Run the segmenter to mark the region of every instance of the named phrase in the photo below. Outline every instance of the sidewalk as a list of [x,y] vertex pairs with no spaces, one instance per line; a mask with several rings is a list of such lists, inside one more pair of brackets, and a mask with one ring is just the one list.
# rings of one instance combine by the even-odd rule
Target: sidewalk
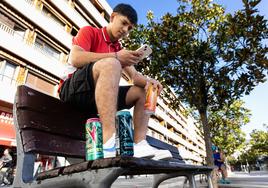
[[[219,188],[268,188],[268,171],[253,171],[249,174],[245,172],[233,172],[228,179],[231,181],[231,184],[219,184]],[[152,187],[153,176],[149,175],[147,176],[136,176],[132,179],[125,179],[124,177],[120,177],[112,186],[112,188],[148,188]],[[175,178],[167,180],[164,182],[160,184],[159,188],[170,188],[183,187],[184,177],[178,177],[180,178]],[[207,183],[200,184],[199,180],[199,176],[196,176],[196,180],[197,186],[199,188],[203,188],[207,187]],[[185,186],[189,188],[189,185]]]
[[252,171],[250,174],[246,172],[234,172],[231,174],[230,175],[228,179],[229,180],[231,181],[231,184],[219,184],[219,187],[222,188],[268,188],[268,171]]

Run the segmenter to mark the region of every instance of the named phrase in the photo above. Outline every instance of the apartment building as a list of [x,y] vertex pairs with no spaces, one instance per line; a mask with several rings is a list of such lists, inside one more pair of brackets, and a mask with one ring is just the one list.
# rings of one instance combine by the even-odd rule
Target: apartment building
[[[96,27],[102,27],[107,25],[112,10],[108,3],[104,0],[57,0],[53,1],[45,0],[4,0],[0,2],[0,145],[16,146],[13,124],[12,108],[17,85],[25,84],[52,96],[57,97],[57,90],[60,77],[65,67],[71,45],[72,37],[76,35],[79,29],[84,26],[89,25]],[[182,115],[183,105],[174,111],[168,107],[169,101],[163,98],[159,98],[156,113],[150,118],[148,135],[150,135],[175,146],[180,150],[182,155],[189,163],[200,164],[203,160],[205,156],[205,150],[204,141],[192,118],[187,118]],[[128,84],[127,80],[122,78],[121,83]]]

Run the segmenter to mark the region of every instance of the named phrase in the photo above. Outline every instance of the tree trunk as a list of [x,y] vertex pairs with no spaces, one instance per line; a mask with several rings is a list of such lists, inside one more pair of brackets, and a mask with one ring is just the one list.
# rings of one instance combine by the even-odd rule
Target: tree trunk
[[[200,117],[201,117],[201,121],[203,126],[204,136],[206,151],[206,155],[207,155],[206,159],[208,166],[214,166],[214,162],[212,150],[212,144],[210,135],[210,128],[208,123],[207,112],[206,110],[202,111],[199,111]],[[218,188],[217,181],[217,169],[214,169],[212,173],[212,180],[213,188]]]

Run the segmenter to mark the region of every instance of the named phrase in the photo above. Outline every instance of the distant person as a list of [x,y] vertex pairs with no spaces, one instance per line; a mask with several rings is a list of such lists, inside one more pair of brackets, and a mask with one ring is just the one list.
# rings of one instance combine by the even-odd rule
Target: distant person
[[12,161],[11,150],[8,148],[6,148],[3,153],[3,155],[0,159],[0,169],[11,166]]
[[231,182],[226,179],[228,175],[227,173],[227,169],[225,163],[225,156],[223,152],[220,148],[216,147],[212,147],[213,152],[214,164],[215,165],[218,167],[218,173],[219,171],[222,175],[222,177],[219,182],[223,184],[228,184]]
[[251,165],[247,164],[247,170],[250,175],[251,170],[250,166]]
[[13,180],[9,179],[12,177],[8,175],[10,174],[8,173],[12,173],[12,167],[13,159],[11,153],[11,149],[8,148],[4,150],[3,155],[0,159],[0,185],[2,186],[11,184]]

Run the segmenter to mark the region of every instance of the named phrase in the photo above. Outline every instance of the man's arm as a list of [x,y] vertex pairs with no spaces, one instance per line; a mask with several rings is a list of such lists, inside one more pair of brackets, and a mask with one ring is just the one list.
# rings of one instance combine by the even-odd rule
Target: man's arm
[[108,53],[98,53],[85,51],[84,49],[77,45],[73,45],[70,52],[69,60],[68,60],[73,66],[78,68],[83,67],[83,66],[92,62],[95,62],[99,60],[104,58],[108,58],[110,57],[115,58],[116,56],[114,52]]
[[163,88],[163,87],[160,82],[156,80],[145,76],[139,73],[134,67],[135,66],[128,66],[123,69],[123,70],[132,81],[134,85],[144,88],[146,91],[147,89],[149,84],[152,83],[155,88],[158,88],[158,95],[160,94]]
[[84,49],[77,45],[73,45],[70,52],[70,56],[68,61],[75,67],[79,68],[83,66],[92,62],[95,62],[102,59],[107,58],[117,58],[120,62],[122,66],[123,67],[130,66],[137,63],[139,60],[139,56],[143,54],[140,52],[131,51],[123,49],[118,52],[102,53],[98,53],[86,51]]
[[223,152],[221,152],[220,155],[221,162],[225,162],[225,156]]
[[135,66],[128,66],[124,68],[123,71],[129,78],[134,85],[144,88],[146,86],[148,79],[148,78],[142,75],[137,71],[136,70],[134,67]]

